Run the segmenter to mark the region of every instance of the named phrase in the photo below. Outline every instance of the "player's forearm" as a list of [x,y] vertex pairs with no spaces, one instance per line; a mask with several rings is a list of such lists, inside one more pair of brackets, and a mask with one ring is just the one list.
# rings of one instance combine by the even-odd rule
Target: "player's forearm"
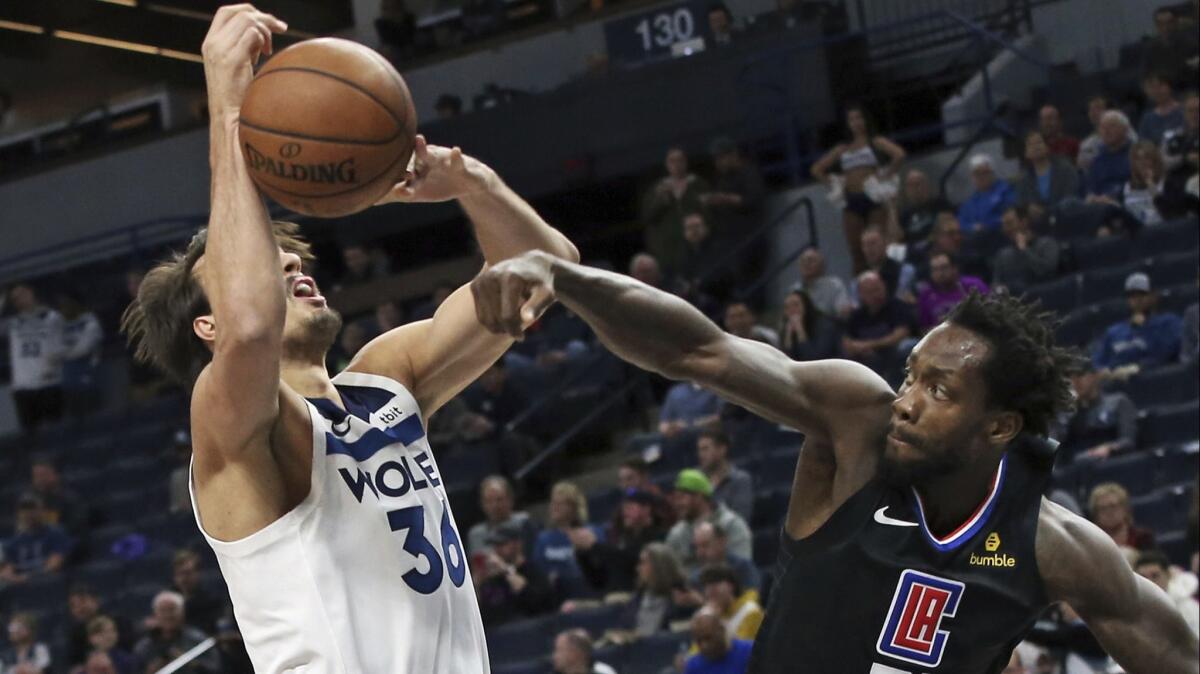
[[579,255],[577,249],[566,237],[543,220],[537,212],[498,177],[494,173],[487,189],[460,198],[459,202],[472,223],[483,254],[488,264],[494,264],[532,250],[540,250],[573,262],[578,261]]
[[621,358],[640,367],[675,378],[694,378],[694,374],[679,369],[688,356],[723,338],[724,333],[704,315],[682,299],[648,286],[629,277],[565,262],[556,262],[552,267],[555,291],[558,299],[591,326],[606,347]]
[[250,177],[240,151],[235,113],[225,113],[212,121],[210,131],[210,162],[212,174],[211,211],[205,257],[206,271],[205,278],[213,313],[226,321],[224,327],[251,332],[281,330],[285,311],[284,287],[280,274],[278,246],[265,205]]

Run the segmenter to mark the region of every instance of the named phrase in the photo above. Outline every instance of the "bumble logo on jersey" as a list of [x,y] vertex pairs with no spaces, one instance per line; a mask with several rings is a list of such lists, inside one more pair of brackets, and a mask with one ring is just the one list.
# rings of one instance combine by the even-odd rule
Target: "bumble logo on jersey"
[[987,536],[984,546],[986,551],[993,554],[981,554],[971,553],[969,560],[969,564],[974,566],[1008,568],[1012,568],[1016,566],[1016,559],[1008,554],[998,553],[1001,546],[1001,539],[998,533],[992,532]]

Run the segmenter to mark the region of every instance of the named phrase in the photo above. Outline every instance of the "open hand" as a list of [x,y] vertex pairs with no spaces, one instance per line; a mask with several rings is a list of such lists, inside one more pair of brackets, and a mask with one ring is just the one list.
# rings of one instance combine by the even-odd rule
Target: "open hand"
[[474,296],[477,318],[480,324],[493,333],[505,334],[516,339],[522,339],[524,330],[534,323],[555,300],[551,265],[556,258],[542,251],[531,251],[519,256],[502,262],[480,273],[471,283],[471,289]]
[[423,135],[417,135],[412,160],[404,180],[396,184],[376,205],[398,202],[417,203],[446,201],[485,191],[491,187],[496,179],[494,172],[482,162],[464,154],[459,147],[450,148],[429,144]]

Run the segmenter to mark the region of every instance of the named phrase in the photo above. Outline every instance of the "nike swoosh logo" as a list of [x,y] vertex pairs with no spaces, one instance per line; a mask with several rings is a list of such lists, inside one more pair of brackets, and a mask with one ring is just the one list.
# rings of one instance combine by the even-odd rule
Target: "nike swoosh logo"
[[885,507],[878,509],[874,514],[874,520],[881,524],[893,526],[908,527],[915,527],[919,525],[914,522],[899,520],[888,517],[885,513],[888,508],[886,505]]

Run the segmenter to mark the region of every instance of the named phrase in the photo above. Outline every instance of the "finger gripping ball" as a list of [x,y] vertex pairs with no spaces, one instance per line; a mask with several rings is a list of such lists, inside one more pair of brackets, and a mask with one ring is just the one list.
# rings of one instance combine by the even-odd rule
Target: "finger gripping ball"
[[248,89],[239,116],[240,143],[251,177],[265,194],[295,212],[318,217],[337,217],[364,210],[382,197],[405,172],[415,144],[416,114],[407,85],[390,63],[368,47],[344,39],[322,38],[300,42],[274,55],[257,74]]

